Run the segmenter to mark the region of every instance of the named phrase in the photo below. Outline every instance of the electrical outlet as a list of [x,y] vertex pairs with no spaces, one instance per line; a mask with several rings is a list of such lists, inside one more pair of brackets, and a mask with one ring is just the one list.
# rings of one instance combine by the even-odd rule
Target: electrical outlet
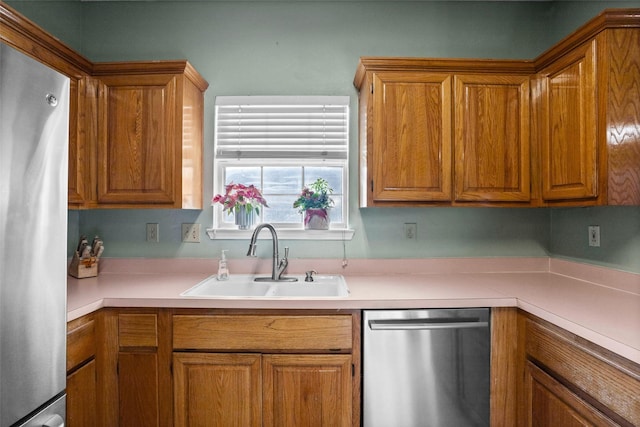
[[405,223],[404,226],[404,233],[405,239],[412,240],[416,240],[417,238],[417,224],[415,223]]
[[159,224],[155,223],[147,223],[146,226],[146,241],[149,242],[159,242]]
[[182,224],[182,241],[192,243],[200,243],[200,224],[195,223],[193,224]]
[[600,247],[600,228],[597,224],[593,226],[589,226],[588,229],[588,236],[589,246],[592,247]]

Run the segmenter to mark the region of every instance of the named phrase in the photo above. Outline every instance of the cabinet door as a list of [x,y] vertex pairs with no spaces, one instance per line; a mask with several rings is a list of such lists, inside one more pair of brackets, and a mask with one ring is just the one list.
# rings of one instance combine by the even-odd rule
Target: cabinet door
[[92,360],[74,372],[67,377],[67,384],[66,425],[69,427],[92,427],[98,425],[96,419],[97,406],[96,383],[96,360]]
[[421,72],[379,72],[373,74],[373,114],[370,118],[373,129],[372,145],[368,149],[370,158],[368,164],[369,187],[374,201],[451,201],[451,75]]
[[66,421],[68,426],[75,427],[90,427],[98,425],[96,414],[97,410],[97,395],[96,352],[96,324],[93,313],[84,317],[71,321],[67,326],[67,355],[66,368],[68,374],[66,388],[67,395],[66,406],[67,417]]
[[530,407],[527,410],[532,426],[541,427],[554,427],[558,426],[569,427],[603,426],[619,426],[614,422],[605,416],[546,373],[530,362],[527,362],[527,376],[525,380],[530,397],[527,403]]
[[176,187],[176,163],[180,157],[181,144],[177,143],[181,137],[176,131],[177,109],[177,75],[155,75],[107,76],[100,78],[103,83],[98,121],[98,204],[173,204],[177,194]]
[[530,200],[529,90],[529,77],[520,75],[455,75],[455,201],[466,201],[526,202]]
[[352,426],[352,364],[350,355],[264,355],[263,360],[264,427],[295,427],[300,426],[315,427]]
[[541,145],[542,195],[544,200],[563,200],[596,198],[598,194],[597,182],[597,143],[596,124],[597,120],[596,101],[596,41],[594,40],[560,58],[539,75],[540,80],[539,135]]
[[201,426],[214,427],[262,427],[261,370],[260,362],[261,356],[256,354],[174,353],[173,359],[175,427],[197,427]]

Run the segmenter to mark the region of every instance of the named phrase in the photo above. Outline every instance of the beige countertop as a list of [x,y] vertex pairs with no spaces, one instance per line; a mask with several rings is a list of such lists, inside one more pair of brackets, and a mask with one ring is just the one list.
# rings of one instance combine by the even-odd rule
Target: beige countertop
[[[460,307],[517,307],[557,325],[635,362],[640,364],[640,275],[583,264],[547,258],[492,258],[488,259],[454,259],[350,260],[347,267],[343,268],[340,260],[291,260],[289,273],[300,273],[311,268],[323,273],[340,273],[345,276],[351,295],[345,298],[187,298],[179,295],[214,273],[215,260],[106,259],[101,261],[100,275],[94,278],[68,279],[68,321],[104,307],[234,308],[251,309],[372,309]],[[268,270],[270,260],[258,260],[248,267],[245,262],[229,260],[232,273],[248,273]]]

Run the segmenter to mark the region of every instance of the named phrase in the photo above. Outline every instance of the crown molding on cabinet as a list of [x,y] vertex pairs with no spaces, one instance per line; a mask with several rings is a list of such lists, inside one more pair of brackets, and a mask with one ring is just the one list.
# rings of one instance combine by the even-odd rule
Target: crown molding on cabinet
[[161,61],[149,61],[93,63],[91,72],[92,76],[99,76],[120,75],[124,74],[129,75],[170,74],[185,74],[201,91],[205,91],[209,85],[188,61],[184,60],[163,60]]
[[91,62],[73,50],[4,3],[0,1],[0,40],[39,61],[70,77],[81,78],[83,74],[89,74],[92,67]]
[[606,9],[598,15],[533,60],[537,72],[564,55],[569,51],[579,45],[591,39],[603,30],[613,28],[640,28],[640,9]]
[[640,9],[606,9],[581,27],[533,60],[483,59],[418,58],[414,57],[377,57],[369,56],[360,58],[354,79],[354,86],[360,90],[365,77],[365,71],[410,71],[453,72],[462,69],[466,72],[481,73],[490,73],[494,72],[534,74],[548,65],[578,45],[592,38],[601,31],[610,28],[640,28]]

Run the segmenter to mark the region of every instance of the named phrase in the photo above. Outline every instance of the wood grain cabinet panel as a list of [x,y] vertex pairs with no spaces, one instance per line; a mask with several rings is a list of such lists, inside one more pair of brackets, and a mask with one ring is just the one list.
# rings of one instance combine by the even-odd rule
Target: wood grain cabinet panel
[[544,200],[595,198],[598,193],[597,168],[596,97],[596,42],[592,41],[564,56],[540,73],[540,131],[542,178],[542,195]]
[[295,314],[198,314],[173,314],[174,344],[173,363],[175,426],[293,426],[319,427],[360,426],[360,313],[303,315]]
[[138,426],[171,427],[173,422],[171,363],[171,339],[170,314],[166,310],[154,309],[109,309],[100,310],[101,320],[98,330],[100,335],[97,371],[99,384],[99,407],[96,416],[103,426]]
[[158,385],[158,359],[156,353],[138,352],[120,352],[118,356],[119,426],[155,427],[159,425],[160,414]]
[[640,425],[640,402],[637,397],[640,396],[640,365],[609,352],[560,328],[532,316],[522,314],[524,325],[524,356],[526,365],[524,373],[525,383],[522,394],[524,413],[520,418],[529,421],[524,425],[543,426],[573,425],[606,426],[612,425],[629,426]]
[[447,201],[451,199],[451,74],[398,72],[394,73],[376,72],[373,76],[373,110],[371,116],[373,128],[373,137],[369,144],[367,165],[370,169],[368,177],[372,201]]
[[640,59],[640,24],[638,9],[610,9],[603,12],[534,60],[514,61],[502,60],[381,57],[361,57],[353,83],[359,91],[360,169],[360,206],[553,206],[640,205]]
[[218,427],[262,427],[262,393],[261,358],[260,354],[174,353],[174,381],[175,427],[203,426]]
[[[534,134],[540,146],[542,197],[549,206],[604,205],[640,205],[640,82],[640,24],[636,14],[621,10],[602,14],[571,37],[536,60],[544,65],[536,85],[536,109],[533,122]],[[613,27],[599,31],[600,18],[619,21],[620,28]],[[581,41],[570,45],[574,38]]]
[[485,201],[528,202],[530,198],[529,99],[529,75],[490,75],[455,75],[455,201]]
[[607,148],[607,205],[640,205],[640,28],[633,29],[610,29],[602,36],[604,40],[604,57],[609,59],[605,62],[607,82],[602,86],[607,92],[606,121],[604,138]]
[[97,351],[96,338],[96,324],[95,315],[91,314],[68,323],[67,328],[67,379],[66,384],[67,392],[66,415],[66,425],[73,427],[91,427],[99,425],[96,418],[97,404],[97,388],[96,357]]
[[153,313],[147,314],[133,314],[123,313],[118,316],[118,338],[120,347],[149,347],[154,348],[158,346],[157,314]]
[[533,65],[525,62],[407,58],[365,57],[360,59],[354,83],[360,91],[360,206],[499,205],[531,205],[530,136],[530,76],[533,72]]
[[620,426],[599,412],[595,408],[584,401],[552,377],[530,362],[527,365],[527,374],[526,381],[531,394],[529,403],[532,422],[532,426],[547,427],[554,427],[558,426],[569,427],[589,427],[593,426],[604,427]]
[[96,365],[95,359],[86,364],[67,376],[66,396],[66,426],[71,427],[91,427],[98,426],[98,420],[96,416],[97,410],[97,398]]
[[173,349],[230,350],[240,351],[257,349],[301,351],[333,349],[339,351],[350,351],[353,345],[352,326],[352,316],[348,315],[307,316],[287,315],[174,315],[173,320]]
[[327,427],[348,427],[352,425],[352,360],[351,355],[263,355],[263,383],[264,427],[291,427],[304,426]]
[[161,62],[106,63],[94,64],[94,76],[99,82],[97,116],[97,207],[164,207],[198,209],[202,208],[203,94],[208,85],[186,61]]
[[150,203],[172,203],[175,197],[174,172],[173,162],[174,156],[173,137],[176,125],[173,112],[176,102],[176,76],[144,76],[124,79],[112,78],[104,78],[106,108],[104,138],[99,145],[99,156],[100,160],[98,199],[100,203],[118,202],[138,200]]

